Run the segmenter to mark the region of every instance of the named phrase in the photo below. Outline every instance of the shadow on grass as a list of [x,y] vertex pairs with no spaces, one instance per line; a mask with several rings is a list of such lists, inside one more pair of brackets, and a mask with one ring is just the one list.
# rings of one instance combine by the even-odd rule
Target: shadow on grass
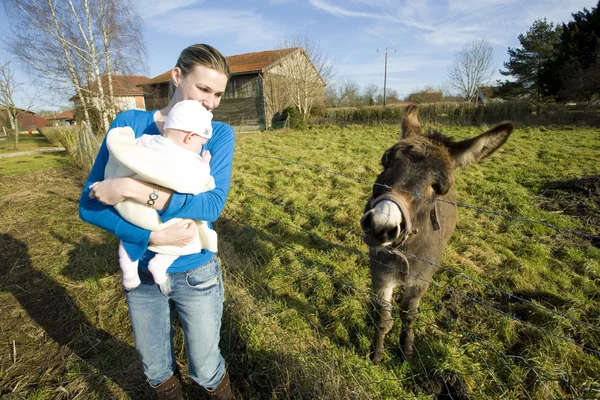
[[[67,348],[97,372],[88,374],[82,374],[90,389],[101,397],[111,393],[107,379],[117,385],[132,399],[143,399],[149,396],[135,350],[131,345],[115,339],[111,334],[92,323],[63,286],[33,267],[28,252],[28,246],[23,242],[7,234],[0,234],[0,247],[3,253],[3,261],[0,265],[0,272],[4,279],[3,287],[8,289],[28,314],[46,333],[53,341]],[[78,264],[77,255],[85,250],[78,249],[71,256],[70,265]],[[131,365],[137,366],[133,371]]]
[[80,243],[74,243],[64,238],[60,235],[56,233],[52,233],[54,237],[62,243],[70,243],[75,247],[69,253],[69,260],[67,264],[61,271],[62,275],[72,280],[82,282],[91,279],[97,280],[120,272],[118,261],[118,253],[116,241],[112,235],[106,233],[106,239],[99,243],[94,243],[84,236]]

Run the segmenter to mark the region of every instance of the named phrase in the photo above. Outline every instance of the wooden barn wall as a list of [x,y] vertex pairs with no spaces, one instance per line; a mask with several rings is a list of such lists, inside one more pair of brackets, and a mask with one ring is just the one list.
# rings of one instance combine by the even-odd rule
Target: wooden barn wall
[[243,127],[257,129],[265,129],[264,112],[264,98],[262,90],[262,82],[260,77],[256,74],[243,75],[233,76],[229,82],[224,96],[219,107],[213,110],[214,120],[218,121],[225,122],[235,127]]
[[[241,126],[252,129],[265,129],[265,122],[264,118],[265,112],[264,95],[263,95],[261,78],[256,74],[233,76],[228,84],[225,95],[221,101],[220,106],[213,110],[213,120],[227,123],[235,127]],[[165,107],[168,103],[168,82],[154,86],[145,88],[147,94],[145,95],[146,109],[151,110],[159,109]]]

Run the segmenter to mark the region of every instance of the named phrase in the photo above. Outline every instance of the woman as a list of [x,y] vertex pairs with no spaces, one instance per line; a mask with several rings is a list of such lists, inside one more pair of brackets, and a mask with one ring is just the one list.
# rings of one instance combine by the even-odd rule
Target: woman
[[[210,165],[216,189],[195,196],[178,193],[130,178],[104,179],[104,171],[108,158],[107,143],[103,143],[87,181],[80,200],[79,210],[81,219],[114,233],[121,240],[132,260],[139,259],[141,285],[125,292],[137,351],[143,364],[144,372],[158,399],[182,399],[172,339],[173,335],[172,322],[176,311],[183,328],[190,376],[213,399],[230,399],[232,395],[225,363],[220,353],[219,344],[224,292],[220,266],[215,254],[205,250],[199,253],[180,257],[168,268],[168,279],[164,284],[156,285],[147,270],[147,263],[155,254],[147,250],[148,244],[181,246],[191,243],[197,228],[193,220],[215,221],[223,210],[230,184],[234,145],[234,133],[229,125],[213,121],[213,134],[202,150],[209,150],[212,157]],[[172,71],[169,92],[171,98],[167,107],[157,111],[125,111],[116,117],[110,128],[130,126],[138,137],[144,134],[162,134],[167,114],[175,104],[183,100],[197,100],[209,111],[219,106],[230,75],[229,67],[225,58],[211,46],[199,44],[184,49]],[[112,206],[128,198],[152,206],[159,212],[164,223],[175,216],[184,219],[164,231],[151,232],[135,226],[122,219]]]

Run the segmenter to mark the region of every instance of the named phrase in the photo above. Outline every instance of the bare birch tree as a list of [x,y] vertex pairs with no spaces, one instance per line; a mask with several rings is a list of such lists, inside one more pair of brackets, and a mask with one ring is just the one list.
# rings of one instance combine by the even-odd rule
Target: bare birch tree
[[[73,0],[67,0],[65,2],[73,15],[71,17],[76,25],[80,34],[81,41],[84,46],[78,53],[85,70],[88,71],[88,75],[96,77],[97,85],[92,86],[92,82],[88,82],[86,94],[92,103],[90,106],[94,106],[98,109],[100,121],[100,129],[105,132],[108,128],[109,124],[106,109],[106,98],[104,95],[104,89],[101,81],[100,65],[94,37],[94,28],[92,24],[92,19],[89,0],[83,0],[77,2],[80,10],[76,10]],[[94,91],[97,91],[97,98],[94,98]]]
[[[318,43],[306,36],[291,36],[280,41],[276,46],[280,53],[280,64],[271,71],[283,78],[278,81],[277,93],[285,98],[285,103],[294,105],[300,112],[305,122],[311,110],[317,102],[322,104],[325,86],[335,75],[334,66],[330,55],[322,49]],[[290,53],[290,49],[299,49]]]
[[115,101],[112,75],[118,71],[122,73],[146,72],[146,51],[142,36],[142,19],[128,0],[96,0],[99,14],[104,53],[107,84],[109,92],[108,97],[109,101],[107,105],[110,119],[114,119],[118,110],[118,106]]
[[470,102],[475,98],[481,86],[484,86],[490,82],[492,77],[494,68],[493,63],[493,51],[492,47],[488,41],[484,39],[480,39],[471,41],[465,44],[461,50],[456,53],[453,63],[448,69],[449,77],[449,84]]
[[[122,53],[128,52],[133,60],[122,68],[126,71],[131,64],[138,70],[143,68],[144,64],[142,58],[145,52],[141,34],[141,24],[130,22],[138,18],[126,0],[5,0],[5,7],[12,30],[7,42],[9,49],[33,76],[37,77],[40,84],[59,95],[70,96],[75,92],[83,119],[87,124],[102,132],[107,130],[110,121],[115,115],[112,83],[111,76],[118,65],[114,60],[124,60]],[[100,121],[93,123],[92,118],[95,114]],[[108,93],[105,93],[105,83],[108,79]],[[127,50],[122,47],[122,43],[127,43]],[[127,36],[123,40],[120,35]]]
[[14,149],[18,150],[18,141],[20,128],[18,119],[23,110],[16,107],[15,100],[15,96],[21,89],[22,84],[17,82],[14,77],[10,64],[10,60],[0,64],[0,113],[2,124],[4,124],[4,117],[6,116],[12,129],[15,133]]

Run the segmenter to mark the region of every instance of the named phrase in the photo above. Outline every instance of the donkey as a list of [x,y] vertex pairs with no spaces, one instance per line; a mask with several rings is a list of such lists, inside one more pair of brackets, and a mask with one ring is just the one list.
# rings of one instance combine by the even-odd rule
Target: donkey
[[401,345],[404,358],[408,360],[412,359],[414,338],[413,325],[418,315],[419,303],[442,260],[443,248],[455,229],[457,218],[456,195],[454,184],[455,169],[476,163],[490,155],[505,143],[513,129],[513,123],[504,122],[476,137],[458,142],[438,133],[421,134],[417,106],[411,105],[405,111],[399,141],[384,153],[381,162],[384,169],[377,179],[360,222],[364,235],[364,240],[369,247],[372,288],[376,296],[375,307],[376,332],[374,337],[372,361],[378,364],[383,354],[385,337],[394,324],[391,312],[393,291],[399,284],[404,287],[400,302],[402,328]]

